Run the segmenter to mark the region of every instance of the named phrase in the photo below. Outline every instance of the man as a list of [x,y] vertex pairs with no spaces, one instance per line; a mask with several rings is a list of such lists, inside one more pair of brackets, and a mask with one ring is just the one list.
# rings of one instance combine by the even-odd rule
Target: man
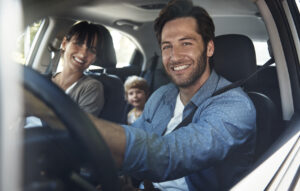
[[[211,96],[214,92],[230,83],[214,71],[209,64],[209,58],[214,54],[214,25],[211,18],[203,8],[194,6],[190,1],[182,0],[173,0],[161,12],[155,23],[155,29],[162,53],[163,64],[166,72],[173,82],[155,91],[148,101],[141,117],[131,126],[121,126],[104,121],[94,119],[95,123],[111,150],[114,158],[123,172],[137,178],[148,179],[159,184],[153,184],[158,188],[165,190],[228,190],[250,166],[254,150],[256,114],[252,102],[240,88],[233,89],[216,96]],[[178,124],[190,114],[195,109],[192,120],[189,124],[174,130]]]

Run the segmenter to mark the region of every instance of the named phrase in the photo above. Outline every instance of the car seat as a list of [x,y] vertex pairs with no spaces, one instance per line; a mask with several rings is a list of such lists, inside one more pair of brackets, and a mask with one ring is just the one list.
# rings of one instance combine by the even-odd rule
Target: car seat
[[132,55],[131,59],[128,66],[126,66],[119,68],[113,67],[109,67],[105,68],[106,73],[115,75],[119,77],[121,79],[123,83],[126,81],[127,77],[134,75],[140,75],[141,71],[141,67],[144,59],[143,55],[140,50],[136,48]]
[[[211,59],[211,63],[216,72],[224,77],[230,81],[234,82],[246,78],[251,74],[255,72],[257,68],[256,62],[255,51],[254,46],[251,40],[247,36],[235,34],[230,34],[228,35],[222,35],[215,38],[215,51],[214,55]],[[257,91],[258,83],[257,76],[255,76],[247,81],[243,86],[243,88],[248,94],[254,104],[256,109],[257,119],[257,132],[255,154],[255,159],[258,159],[269,147],[273,142],[275,138],[273,132],[278,132],[278,119],[280,119],[278,110],[273,101],[267,96]]]
[[124,95],[124,90],[123,83],[120,78],[115,75],[111,75],[106,73],[105,68],[116,68],[116,57],[115,50],[113,44],[112,38],[109,31],[104,27],[99,25],[99,30],[102,30],[103,37],[104,45],[100,55],[96,62],[91,65],[93,65],[102,67],[104,70],[100,70],[96,72],[94,71],[87,71],[85,74],[90,76],[102,82],[104,89],[105,102],[103,108],[98,116],[98,117],[114,122],[118,123],[122,123],[123,114],[124,112],[124,108],[126,103]]

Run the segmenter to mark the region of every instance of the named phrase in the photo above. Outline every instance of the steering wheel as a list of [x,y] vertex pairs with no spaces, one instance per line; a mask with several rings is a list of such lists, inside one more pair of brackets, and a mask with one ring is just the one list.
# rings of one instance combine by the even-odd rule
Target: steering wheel
[[90,162],[92,163],[99,178],[101,183],[101,187],[103,190],[110,191],[120,190],[120,186],[115,165],[108,147],[94,125],[84,112],[79,109],[78,105],[71,100],[69,96],[65,94],[62,90],[48,79],[32,69],[25,66],[24,69],[24,77],[23,84],[25,91],[29,92],[40,100],[51,109],[64,125],[69,133],[72,139],[75,139],[86,152]]

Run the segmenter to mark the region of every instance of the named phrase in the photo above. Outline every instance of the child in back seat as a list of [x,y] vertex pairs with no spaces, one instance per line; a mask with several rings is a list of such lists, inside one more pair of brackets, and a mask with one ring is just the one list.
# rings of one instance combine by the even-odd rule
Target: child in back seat
[[149,87],[146,80],[144,78],[137,76],[131,76],[129,77],[128,77],[124,84],[125,93],[125,97],[128,103],[133,106],[133,110],[132,108],[127,115],[127,124],[131,124],[142,114],[144,107],[149,95]]

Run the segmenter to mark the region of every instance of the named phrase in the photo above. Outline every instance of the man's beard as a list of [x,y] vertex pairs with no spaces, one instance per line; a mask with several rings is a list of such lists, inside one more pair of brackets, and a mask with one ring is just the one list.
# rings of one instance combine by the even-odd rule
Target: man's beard
[[186,88],[190,86],[195,84],[197,81],[203,74],[206,68],[206,59],[207,61],[206,48],[202,53],[197,59],[197,67],[195,68],[187,79],[183,81],[178,82],[175,78],[166,71],[166,67],[165,70],[166,72],[169,77],[173,82],[175,84],[179,87],[182,88]]

